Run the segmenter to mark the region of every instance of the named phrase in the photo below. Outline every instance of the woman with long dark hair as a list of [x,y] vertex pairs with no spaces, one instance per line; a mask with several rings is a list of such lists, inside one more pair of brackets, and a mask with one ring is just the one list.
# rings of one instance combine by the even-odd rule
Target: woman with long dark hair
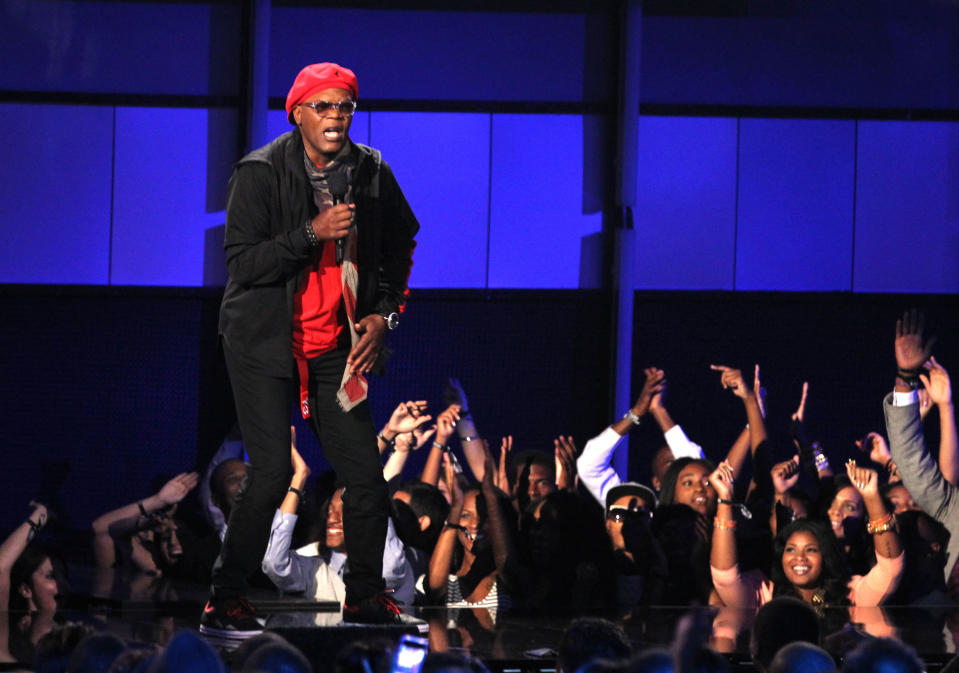
[[[51,559],[45,552],[29,544],[46,522],[48,517],[46,507],[41,504],[32,502],[30,515],[0,545],[0,671],[9,668],[12,663],[25,661],[32,657],[32,645],[53,626],[53,616],[57,607],[58,588]],[[19,621],[11,626],[11,615]],[[24,637],[11,639],[11,635]]]
[[903,567],[903,554],[893,513],[888,512],[878,490],[876,471],[859,467],[851,460],[847,465],[848,478],[862,498],[869,518],[868,529],[874,538],[877,562],[867,574],[850,576],[841,549],[826,523],[806,520],[795,521],[778,533],[775,545],[776,552],[771,579],[765,579],[755,572],[740,575],[735,540],[736,523],[732,506],[723,502],[732,499],[733,487],[732,470],[728,463],[723,462],[709,478],[719,496],[719,504],[714,522],[711,556],[712,577],[715,588],[726,605],[740,607],[758,607],[778,595],[793,595],[812,605],[835,606],[878,606],[896,589]]
[[487,451],[483,483],[478,487],[470,487],[464,492],[460,487],[448,457],[444,455],[446,479],[453,497],[447,521],[430,559],[428,579],[428,595],[432,602],[457,607],[483,607],[493,609],[504,609],[512,604],[510,594],[516,591],[505,574],[508,558],[514,554],[507,518],[513,511],[507,495],[494,486],[493,479],[495,472],[491,458]]

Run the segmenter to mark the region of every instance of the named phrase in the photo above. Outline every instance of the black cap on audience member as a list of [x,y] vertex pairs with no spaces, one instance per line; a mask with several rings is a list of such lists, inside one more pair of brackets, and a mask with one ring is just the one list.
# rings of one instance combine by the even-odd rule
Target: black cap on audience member
[[632,496],[638,498],[643,501],[646,509],[651,510],[655,509],[657,505],[657,499],[653,490],[647,486],[634,482],[624,482],[612,488],[607,492],[605,500],[605,508],[607,512],[615,501],[623,497],[628,496]]

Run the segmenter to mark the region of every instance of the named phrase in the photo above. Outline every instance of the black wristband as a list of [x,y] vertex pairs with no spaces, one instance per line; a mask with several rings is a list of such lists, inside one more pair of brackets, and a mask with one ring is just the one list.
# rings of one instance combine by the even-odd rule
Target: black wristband
[[919,370],[909,370],[897,369],[897,377],[911,389],[915,390],[920,386]]
[[142,516],[149,518],[150,514],[147,511],[142,502],[143,501],[141,501],[137,503],[139,510]]
[[295,494],[302,500],[305,496],[303,490],[290,486],[287,491]]
[[717,504],[723,504],[728,505],[738,510],[745,519],[752,519],[752,514],[745,504],[721,498],[717,498]]

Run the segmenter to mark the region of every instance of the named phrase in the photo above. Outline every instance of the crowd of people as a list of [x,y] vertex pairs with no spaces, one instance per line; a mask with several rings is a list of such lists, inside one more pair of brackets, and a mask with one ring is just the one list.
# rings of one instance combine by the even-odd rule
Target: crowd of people
[[[715,464],[671,417],[666,405],[667,373],[651,366],[633,407],[579,448],[571,437],[557,437],[551,451],[513,450],[513,438],[485,439],[462,385],[450,378],[447,407],[434,416],[425,401],[400,402],[376,436],[391,497],[382,562],[384,584],[406,614],[423,605],[452,608],[452,625],[427,624],[434,655],[448,650],[460,625],[464,642],[491,634],[504,613],[582,616],[600,611],[615,622],[659,606],[713,606],[713,611],[696,610],[654,641],[673,642],[673,650],[624,651],[572,664],[559,662],[563,670],[724,670],[717,652],[734,651],[739,634],[752,632],[754,664],[762,670],[835,670],[823,646],[845,658],[844,670],[867,671],[868,647],[894,649],[896,629],[881,605],[955,605],[959,581],[953,574],[959,544],[956,489],[959,482],[959,451],[949,374],[933,355],[919,315],[908,311],[896,325],[894,390],[883,400],[887,426],[863,437],[860,456],[839,468],[805,427],[807,388],[789,422],[794,450],[790,459],[774,463],[758,366],[750,384],[740,369],[714,364],[719,385],[742,401],[744,427],[725,456]],[[92,523],[93,559],[106,583],[120,570],[128,576],[209,581],[234,501],[242,495],[246,467],[234,441],[200,474],[191,471],[159,482],[153,494],[108,511]],[[289,453],[289,481],[279,493],[258,581],[261,587],[343,605],[350,530],[344,521],[344,488],[331,473],[314,476],[297,449],[294,430]],[[11,669],[20,661],[40,662],[93,637],[77,627],[67,636],[54,618],[59,594],[51,555],[32,542],[51,516],[44,505],[32,502],[29,516],[0,546],[0,600],[8,606],[0,630],[0,665]],[[612,464],[614,451],[637,425],[652,421],[662,430],[664,443],[650,454],[650,485],[620,479]],[[122,670],[166,670],[179,634],[162,650],[148,652]],[[927,446],[923,426],[937,415],[939,448]],[[865,645],[843,638],[846,622],[861,625]],[[410,475],[409,456],[421,450],[427,453],[422,469]],[[796,668],[793,660],[828,662],[833,668]],[[339,622],[342,613],[324,613],[315,624]],[[477,664],[448,660],[440,668],[470,668]],[[798,636],[805,619],[816,626],[812,635]],[[796,644],[782,662],[776,654],[794,640]],[[615,630],[612,621],[601,620],[591,628]],[[763,635],[763,614],[777,626]],[[859,644],[862,662],[849,653]],[[896,650],[909,663],[915,654]]]

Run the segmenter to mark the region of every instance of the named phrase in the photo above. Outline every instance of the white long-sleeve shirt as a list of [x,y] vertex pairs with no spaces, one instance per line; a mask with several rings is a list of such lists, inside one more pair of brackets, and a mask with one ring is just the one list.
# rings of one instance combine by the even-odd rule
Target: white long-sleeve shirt
[[[626,435],[621,435],[610,426],[601,433],[587,442],[581,455],[577,460],[577,469],[581,481],[601,506],[605,507],[605,496],[608,491],[623,482],[612,466],[613,453]],[[675,460],[683,457],[704,458],[701,446],[690,440],[685,434],[678,424],[663,434]]]
[[[345,586],[342,579],[347,559],[346,553],[332,551],[328,558],[303,550],[290,550],[292,533],[297,519],[297,514],[284,513],[277,509],[273,519],[268,546],[262,562],[262,570],[282,592],[301,592],[320,601],[336,601],[342,605],[345,595]],[[398,604],[412,605],[415,591],[413,573],[404,553],[404,546],[396,534],[392,520],[389,519],[383,558],[383,576],[387,589],[393,590],[392,597]]]

